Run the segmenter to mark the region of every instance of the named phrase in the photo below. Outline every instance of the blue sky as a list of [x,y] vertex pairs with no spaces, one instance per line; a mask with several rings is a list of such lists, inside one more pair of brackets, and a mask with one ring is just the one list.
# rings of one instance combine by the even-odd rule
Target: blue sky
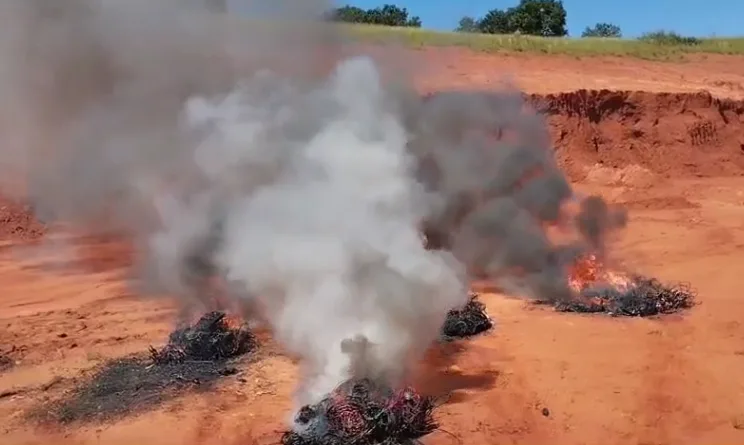
[[[715,35],[723,37],[744,35],[744,0],[623,0],[609,1],[587,0],[563,0],[566,9],[569,32],[571,36],[579,36],[585,27],[600,22],[610,22],[620,26],[625,37],[636,37],[645,32],[663,29],[690,36],[706,37]],[[507,8],[517,4],[518,0],[355,0],[347,3],[367,9],[389,3],[408,8],[409,13],[421,17],[424,27],[443,30],[453,30],[460,18],[466,15],[480,17],[489,10],[495,8]],[[348,4],[340,0],[338,4]]]

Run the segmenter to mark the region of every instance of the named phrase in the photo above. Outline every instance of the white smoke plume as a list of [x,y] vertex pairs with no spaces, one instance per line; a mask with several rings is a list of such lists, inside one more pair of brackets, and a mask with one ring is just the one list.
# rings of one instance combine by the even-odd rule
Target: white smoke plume
[[[3,49],[3,66],[13,67],[1,86],[3,95],[24,114],[6,116],[2,156],[7,171],[23,167],[28,193],[40,215],[66,221],[105,224],[123,231],[141,248],[140,279],[192,302],[205,298],[203,281],[216,274],[229,282],[232,298],[243,299],[272,327],[277,339],[301,360],[304,376],[298,401],[314,402],[351,375],[386,379],[392,383],[403,377],[407,364],[421,354],[437,336],[447,310],[463,302],[466,294],[461,267],[448,252],[425,250],[419,228],[432,199],[417,180],[398,101],[371,58],[336,59],[333,35],[306,20],[282,35],[265,25],[256,30],[239,30],[231,18],[191,9],[172,1],[152,2],[121,0],[58,2],[37,0],[6,3],[4,19],[25,25],[2,31],[12,44]],[[318,16],[324,9],[314,8],[305,1],[302,10]]]
[[[222,182],[247,174],[241,193],[229,198],[222,245],[217,262],[231,282],[240,282],[259,304],[281,342],[302,359],[307,377],[303,402],[315,402],[349,376],[351,354],[340,349],[344,340],[363,339],[371,343],[358,374],[397,381],[413,354],[421,353],[437,336],[447,310],[461,303],[466,292],[458,265],[447,252],[425,250],[418,226],[427,213],[427,196],[415,177],[415,164],[407,150],[407,134],[371,60],[356,58],[341,62],[326,83],[306,92],[298,92],[291,84],[271,86],[277,80],[249,82],[231,94],[216,101],[193,100],[188,106],[191,127],[207,127],[204,145],[197,148],[197,158],[205,172]],[[208,150],[212,156],[199,156],[199,149]]]
[[[379,65],[367,57],[342,57],[350,51],[336,28],[317,22],[330,5],[321,0],[246,1],[247,19],[209,12],[193,0],[6,0],[0,4],[0,148],[0,189],[28,197],[41,218],[117,230],[138,247],[137,283],[179,297],[185,306],[208,305],[215,277],[229,298],[271,326],[278,341],[301,360],[303,375],[297,402],[314,402],[346,378],[367,376],[395,383],[436,338],[448,310],[466,301],[465,270],[476,268],[513,290],[540,298],[563,297],[568,288],[564,269],[579,250],[601,246],[605,232],[625,222],[600,200],[592,199],[573,223],[581,236],[576,244],[556,247],[545,233],[544,224],[558,221],[562,205],[573,193],[553,159],[543,120],[525,110],[520,96],[455,94],[422,101],[412,90],[390,85]],[[430,235],[428,250],[420,233],[424,227]]]

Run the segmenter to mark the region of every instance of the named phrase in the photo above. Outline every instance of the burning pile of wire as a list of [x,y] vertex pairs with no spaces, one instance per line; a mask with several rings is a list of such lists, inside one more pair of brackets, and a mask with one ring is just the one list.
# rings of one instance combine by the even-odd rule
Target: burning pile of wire
[[434,402],[432,398],[421,395],[411,388],[406,388],[396,391],[367,379],[347,381],[319,403],[301,408],[295,418],[295,428],[283,434],[281,441],[282,445],[409,445],[439,428],[433,418]]
[[218,361],[244,354],[254,349],[257,344],[255,337],[245,324],[237,328],[232,328],[226,318],[226,313],[215,311],[204,315],[192,326],[188,326],[175,331],[170,335],[168,344],[160,350],[150,349],[151,357],[156,364],[181,363],[187,361]]
[[576,294],[572,300],[551,302],[557,310],[562,312],[605,313],[615,316],[649,316],[672,313],[693,307],[696,302],[695,292],[688,285],[667,285],[656,279],[638,275],[627,275],[607,270],[599,259],[591,254],[577,262],[570,275],[570,284]]
[[458,338],[464,338],[474,336],[493,328],[493,322],[487,314],[485,305],[478,300],[478,294],[471,293],[469,301],[462,307],[453,309],[449,311],[442,327],[442,338],[446,340],[452,340]]
[[563,312],[604,313],[617,316],[649,316],[673,313],[685,309],[691,308],[695,303],[695,292],[686,285],[669,286],[655,279],[641,276],[631,278],[630,283],[622,288],[617,288],[607,284],[594,286],[584,289],[576,300],[556,303],[556,309]]

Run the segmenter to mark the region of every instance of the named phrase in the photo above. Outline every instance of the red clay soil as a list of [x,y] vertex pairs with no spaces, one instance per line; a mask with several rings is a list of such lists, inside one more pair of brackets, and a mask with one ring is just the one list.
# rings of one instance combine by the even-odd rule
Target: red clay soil
[[[690,282],[699,291],[702,304],[686,314],[660,319],[619,319],[562,315],[494,294],[482,296],[498,326],[494,333],[432,351],[417,373],[417,386],[448,401],[437,413],[444,431],[426,439],[428,445],[461,443],[486,444],[659,444],[744,443],[744,381],[739,374],[744,364],[744,302],[741,298],[741,266],[744,259],[744,183],[744,168],[742,103],[715,99],[706,94],[659,94],[638,92],[580,91],[571,93],[527,97],[534,106],[546,113],[559,158],[582,192],[597,193],[631,208],[631,224],[613,251],[633,267],[663,280]],[[27,422],[25,413],[65,395],[83,370],[165,341],[179,313],[169,301],[132,297],[124,281],[97,273],[74,274],[63,268],[29,267],[29,262],[50,262],[39,255],[25,262],[0,252],[0,352],[15,362],[13,368],[0,374],[0,443],[11,445],[127,445],[131,444],[194,445],[276,444],[291,408],[292,391],[297,381],[297,366],[283,354],[263,352],[256,362],[241,366],[241,375],[226,379],[214,391],[198,391],[141,416],[102,425],[73,426],[49,431]],[[87,269],[99,272],[125,265],[131,252],[107,236],[86,237],[77,243]],[[9,242],[37,237],[45,231],[22,204],[0,201],[0,240]]]
[[599,164],[614,168],[637,165],[668,178],[727,176],[738,176],[744,174],[744,101],[713,98],[709,93],[653,93],[638,91],[580,90],[575,92],[545,95],[530,95],[527,100],[547,116],[559,160],[573,179],[584,179],[585,167]]
[[76,261],[71,262],[70,267],[92,272],[106,272],[130,267],[133,263],[135,253],[132,243],[123,242],[123,236],[116,234],[105,234],[92,232],[76,238],[75,243],[75,251]]
[[34,217],[31,208],[27,205],[0,195],[0,241],[26,241],[38,239],[46,232],[46,227]]
[[[115,234],[108,234],[82,228],[81,234],[65,232],[65,239],[73,238],[75,257],[66,256],[64,262],[66,268],[92,272],[103,272],[125,268],[131,265],[134,253],[132,248],[126,243],[122,242],[122,238]],[[5,245],[32,243],[42,239],[47,234],[64,231],[63,227],[55,228],[43,224],[34,216],[32,207],[17,200],[0,195],[0,244]]]
[[735,56],[705,54],[689,55],[679,62],[640,60],[624,57],[581,57],[565,55],[537,55],[526,53],[505,53],[493,54],[470,51],[464,48],[437,48],[427,48],[405,54],[403,67],[413,66],[415,83],[422,91],[433,92],[450,89],[495,89],[506,81],[521,91],[539,94],[553,94],[580,89],[599,90],[603,89],[641,91],[660,93],[694,93],[707,90],[717,97],[744,99],[744,58]]

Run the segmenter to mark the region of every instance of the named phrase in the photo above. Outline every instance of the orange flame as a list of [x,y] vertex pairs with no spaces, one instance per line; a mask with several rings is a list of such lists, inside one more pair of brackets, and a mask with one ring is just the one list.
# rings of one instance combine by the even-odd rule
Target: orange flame
[[575,292],[580,292],[593,285],[600,284],[608,284],[619,289],[627,288],[631,283],[631,278],[625,274],[617,271],[609,270],[603,262],[598,258],[596,254],[590,254],[579,258],[569,270],[569,285]]
[[591,254],[580,258],[569,268],[569,285],[576,291],[580,291],[585,289],[592,284],[600,280],[601,271],[604,269],[602,264],[596,255]]
[[241,317],[237,315],[231,314],[227,314],[224,319],[226,326],[231,329],[238,329],[243,325],[243,321]]

